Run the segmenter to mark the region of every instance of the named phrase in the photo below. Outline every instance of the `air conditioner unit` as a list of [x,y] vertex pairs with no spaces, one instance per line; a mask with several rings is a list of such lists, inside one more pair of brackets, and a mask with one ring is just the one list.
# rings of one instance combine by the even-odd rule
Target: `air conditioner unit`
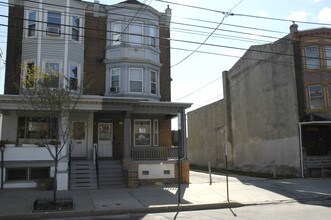
[[111,87],[110,90],[111,93],[118,93],[119,91],[119,87],[115,86],[117,87]]
[[46,33],[48,34],[46,35],[52,35],[59,36],[61,31],[60,32],[60,28],[58,27],[47,27]]

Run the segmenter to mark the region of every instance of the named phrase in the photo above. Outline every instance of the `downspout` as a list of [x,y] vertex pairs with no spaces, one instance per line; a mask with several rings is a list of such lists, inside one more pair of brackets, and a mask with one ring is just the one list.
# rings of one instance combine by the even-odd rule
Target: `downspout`
[[300,164],[301,178],[304,178],[303,161],[303,156],[302,141],[302,131],[301,124],[299,121],[299,146],[300,160]]

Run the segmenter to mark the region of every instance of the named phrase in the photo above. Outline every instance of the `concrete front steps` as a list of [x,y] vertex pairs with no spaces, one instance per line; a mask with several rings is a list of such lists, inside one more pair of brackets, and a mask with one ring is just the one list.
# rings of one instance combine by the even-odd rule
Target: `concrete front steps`
[[98,187],[96,170],[96,166],[94,165],[92,161],[82,160],[72,160],[71,163],[70,185],[70,189],[97,189]]
[[99,168],[99,188],[125,188],[126,184],[124,176],[122,164],[120,160],[99,160],[98,164]]

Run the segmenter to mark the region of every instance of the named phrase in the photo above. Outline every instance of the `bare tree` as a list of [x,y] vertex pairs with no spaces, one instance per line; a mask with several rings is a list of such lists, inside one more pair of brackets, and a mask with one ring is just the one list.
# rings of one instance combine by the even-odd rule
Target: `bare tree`
[[[70,78],[59,73],[58,66],[50,66],[41,71],[41,69],[33,65],[22,65],[23,72],[21,79],[21,106],[23,111],[30,117],[37,117],[37,116],[43,120],[42,115],[46,115],[49,119],[47,128],[36,128],[35,138],[41,141],[41,145],[46,148],[53,159],[54,163],[53,201],[55,204],[57,200],[57,183],[58,165],[60,161],[68,156],[71,149],[67,149],[66,147],[70,138],[70,119],[71,113],[75,110],[81,95],[81,90],[78,84],[77,77]],[[38,126],[44,126],[42,122]]]

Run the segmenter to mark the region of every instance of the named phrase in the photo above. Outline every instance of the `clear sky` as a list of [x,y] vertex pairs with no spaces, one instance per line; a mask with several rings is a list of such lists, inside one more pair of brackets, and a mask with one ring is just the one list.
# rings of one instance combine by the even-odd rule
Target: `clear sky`
[[[172,10],[171,39],[171,62],[173,66],[171,70],[172,82],[172,101],[194,103],[190,111],[223,98],[222,87],[222,71],[230,69],[244,52],[248,48],[252,45],[269,43],[275,41],[289,33],[290,20],[297,21],[300,30],[331,26],[331,0],[280,0],[276,1],[266,0],[164,0],[140,0],[140,2],[147,4],[162,12],[169,6]],[[6,48],[6,31],[7,19],[1,15],[7,15],[8,7],[7,1],[0,0],[0,47],[5,54]],[[0,93],[3,93],[4,65],[2,65],[0,80]],[[99,0],[103,4],[116,4],[122,0]],[[182,61],[203,42],[206,42],[198,50],[186,59]],[[275,18],[283,20],[255,18],[247,15]],[[233,15],[224,17],[224,12],[228,12],[232,9]],[[316,23],[315,24],[301,23],[300,21]],[[194,7],[183,6],[178,4],[190,5]],[[208,38],[212,31],[214,33]],[[214,30],[218,26],[218,30]]]

